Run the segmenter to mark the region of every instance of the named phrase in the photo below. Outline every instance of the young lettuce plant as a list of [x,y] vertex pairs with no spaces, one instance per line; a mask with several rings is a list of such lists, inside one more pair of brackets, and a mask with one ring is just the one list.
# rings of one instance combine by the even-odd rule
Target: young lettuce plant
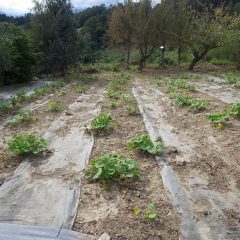
[[125,158],[124,156],[117,154],[109,154],[101,156],[95,160],[91,160],[90,162],[90,166],[89,170],[85,172],[85,177],[95,181],[122,181],[141,176],[141,173],[138,165],[137,162],[130,158]]
[[110,125],[112,122],[112,117],[107,113],[103,113],[99,114],[96,118],[94,118],[91,124],[91,128],[96,134],[105,133],[108,129],[109,131]]
[[147,135],[142,135],[140,136],[136,136],[134,137],[129,140],[127,145],[129,149],[137,149],[135,150],[146,152],[153,155],[160,155],[163,153],[164,149],[163,142],[162,144],[162,139],[159,137],[155,143],[151,141],[150,137]]

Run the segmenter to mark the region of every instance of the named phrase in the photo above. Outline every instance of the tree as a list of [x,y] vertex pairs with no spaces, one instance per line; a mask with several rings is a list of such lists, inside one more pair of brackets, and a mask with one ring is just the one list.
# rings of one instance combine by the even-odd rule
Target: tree
[[128,0],[124,2],[124,5],[120,5],[120,4],[114,8],[108,24],[108,35],[110,39],[110,41],[113,46],[122,47],[127,50],[127,54],[126,67],[129,68],[130,56],[131,49],[133,45],[133,30],[134,8],[134,4],[132,0]]
[[60,71],[62,75],[66,75],[69,65],[75,63],[78,59],[79,55],[78,38],[78,34],[76,29],[74,25],[74,17],[71,4],[69,0],[46,0],[42,1],[36,0],[34,10],[33,8],[34,14],[31,21],[32,25],[32,32],[33,40],[36,50],[42,57],[41,64],[45,72],[53,72]]
[[32,50],[29,41],[24,32],[20,28],[8,23],[1,23],[0,26],[0,81],[5,84],[15,83],[28,81],[32,79],[32,69],[34,62],[34,58]]
[[189,22],[191,29],[189,45],[190,48],[194,57],[189,67],[189,70],[193,70],[196,64],[201,60],[211,51],[222,46],[228,42],[232,37],[236,36],[235,29],[236,25],[239,20],[236,16],[233,16],[224,10],[224,7],[220,7],[214,8],[211,6],[206,6],[208,7],[203,6],[204,10],[200,12],[196,10],[191,9],[189,12]]
[[134,41],[139,51],[140,56],[139,63],[139,70],[142,70],[144,68],[146,60],[149,58],[158,44],[158,42],[155,17],[155,12],[153,11],[152,2],[151,0],[140,0],[140,1],[136,3],[135,8],[135,13],[133,20],[133,27]]

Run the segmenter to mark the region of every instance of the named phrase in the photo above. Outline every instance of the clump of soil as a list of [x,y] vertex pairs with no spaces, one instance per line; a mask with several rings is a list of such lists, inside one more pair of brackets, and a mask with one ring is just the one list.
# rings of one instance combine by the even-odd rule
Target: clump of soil
[[[111,109],[107,107],[107,98],[106,104],[101,111],[110,113],[112,117],[116,122],[113,130],[109,135],[96,137],[94,147],[91,157],[92,160],[106,153],[117,153],[126,156],[130,156],[138,162],[142,172],[142,176],[138,179],[123,184],[115,183],[111,183],[108,190],[104,190],[99,183],[95,183],[83,180],[81,184],[81,194],[78,212],[74,227],[74,230],[86,233],[90,233],[100,235],[104,232],[108,233],[112,239],[124,240],[149,239],[153,240],[162,239],[179,239],[179,217],[174,211],[168,199],[161,180],[160,171],[156,161],[155,157],[138,153],[128,150],[126,143],[133,136],[146,133],[144,124],[140,115],[130,116],[127,112],[127,108],[128,104],[136,104],[132,99],[130,103],[122,103],[115,108]],[[149,204],[155,203],[157,216],[155,220],[149,220],[145,218],[145,213]],[[141,210],[141,214],[134,214],[133,209],[136,208]],[[131,94],[129,87],[128,94]]]

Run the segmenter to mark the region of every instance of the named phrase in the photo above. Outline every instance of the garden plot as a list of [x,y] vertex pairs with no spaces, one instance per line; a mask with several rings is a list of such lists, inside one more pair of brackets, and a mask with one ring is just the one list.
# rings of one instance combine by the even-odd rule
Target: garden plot
[[223,83],[225,83],[225,80],[217,77],[207,75],[206,77],[213,81],[212,83],[200,82],[196,82],[197,90],[203,93],[220,100],[225,103],[229,104],[234,103],[239,103],[240,101],[240,91],[238,91],[232,87]]
[[94,116],[101,110],[101,104],[103,97],[103,88],[95,89],[91,89],[96,93],[81,95],[76,102],[69,106],[68,110],[63,113],[60,118],[53,122],[44,136],[50,143],[49,149],[53,148],[53,154],[47,158],[41,159],[27,159],[20,165],[12,176],[6,179],[0,189],[0,218],[1,222],[6,222],[31,225],[64,228],[71,229],[76,213],[80,192],[78,184],[80,180],[80,172],[87,164],[93,143],[93,137],[85,133],[84,125],[89,123]]
[[[186,113],[183,109],[179,110],[174,108],[166,95],[159,91],[146,86],[146,79],[143,87],[139,86],[133,87],[133,92],[138,103],[144,118],[145,124],[153,140],[155,140],[157,135],[161,136],[166,144],[167,161],[165,162],[158,159],[163,167],[161,171],[161,175],[165,186],[169,193],[173,203],[177,210],[182,216],[182,220],[181,233],[185,239],[212,239],[216,240],[239,239],[240,235],[239,216],[240,212],[239,199],[240,195],[239,186],[239,146],[239,125],[234,125],[225,133],[219,132],[211,127],[201,115],[197,114]],[[228,142],[227,148],[223,141]]]

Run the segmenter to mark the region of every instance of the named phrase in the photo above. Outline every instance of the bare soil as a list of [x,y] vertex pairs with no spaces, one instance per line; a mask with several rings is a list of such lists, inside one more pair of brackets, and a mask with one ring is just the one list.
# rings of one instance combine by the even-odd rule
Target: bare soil
[[[126,110],[129,104],[135,104],[134,100],[123,104],[111,110],[107,105],[107,99],[105,99],[105,105],[101,111],[108,112],[116,122],[114,127],[109,135],[96,138],[91,158],[92,160],[104,154],[111,153],[118,153],[126,156],[130,156],[139,163],[142,173],[140,179],[123,184],[116,183],[112,183],[107,190],[97,183],[90,182],[84,179],[81,184],[82,188],[78,213],[74,226],[74,230],[86,233],[90,233],[100,235],[104,232],[108,233],[112,239],[126,240],[147,239],[155,240],[160,239],[178,239],[179,235],[179,217],[172,207],[163,186],[160,175],[160,170],[156,162],[155,157],[134,152],[128,150],[126,144],[129,139],[134,136],[147,133],[141,116],[129,116]],[[151,202],[156,205],[157,218],[153,220],[147,220],[145,216],[146,209]],[[133,208],[139,208],[142,212],[138,216],[133,213]],[[131,95],[131,86],[129,85],[126,91]]]

